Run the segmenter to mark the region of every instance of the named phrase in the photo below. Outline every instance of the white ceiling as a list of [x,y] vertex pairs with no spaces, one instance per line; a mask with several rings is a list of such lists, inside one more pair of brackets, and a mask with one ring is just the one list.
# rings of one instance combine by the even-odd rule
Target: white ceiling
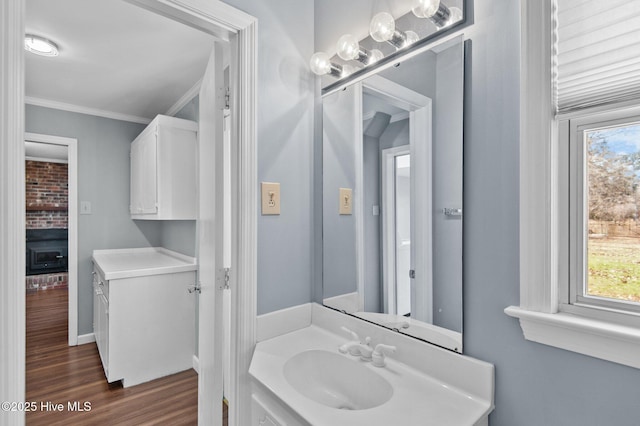
[[67,109],[85,109],[125,116],[133,121],[148,122],[156,115],[165,113],[199,82],[203,74],[214,40],[213,36],[145,10],[121,0],[27,0],[25,32],[48,38],[58,44],[60,53],[56,58],[41,57],[25,51],[25,79],[27,103],[46,104],[50,101],[69,105]]

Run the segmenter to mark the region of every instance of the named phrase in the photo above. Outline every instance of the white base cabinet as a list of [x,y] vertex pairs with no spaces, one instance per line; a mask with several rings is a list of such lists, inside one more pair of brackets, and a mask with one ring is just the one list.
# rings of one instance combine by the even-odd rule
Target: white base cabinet
[[251,426],[312,426],[300,417],[290,408],[271,392],[259,384],[254,380],[252,380],[251,420]]
[[108,382],[122,380],[124,387],[135,385],[192,368],[195,345],[195,296],[188,292],[188,287],[195,285],[195,270],[161,274],[124,277],[126,271],[119,270],[111,274],[119,278],[105,279],[110,274],[102,266],[94,253],[94,331],[99,352]]

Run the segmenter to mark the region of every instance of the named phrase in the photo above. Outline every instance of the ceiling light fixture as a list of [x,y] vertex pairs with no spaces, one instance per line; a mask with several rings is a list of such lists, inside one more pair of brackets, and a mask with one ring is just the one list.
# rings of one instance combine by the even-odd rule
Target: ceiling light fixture
[[58,47],[55,43],[45,38],[29,34],[26,34],[24,44],[25,50],[38,55],[49,57],[53,57],[58,56],[59,52]]

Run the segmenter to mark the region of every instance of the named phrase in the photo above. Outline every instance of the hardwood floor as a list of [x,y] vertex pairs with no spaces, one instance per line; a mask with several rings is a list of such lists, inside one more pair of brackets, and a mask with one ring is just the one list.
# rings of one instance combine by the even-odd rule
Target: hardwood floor
[[[95,342],[70,348],[67,343],[67,289],[52,289],[27,295],[26,344],[26,401],[35,403],[35,410],[26,413],[26,425],[185,425],[197,424],[197,374],[191,370],[125,389],[119,383],[107,384]],[[71,410],[77,407],[85,411]],[[225,405],[225,426],[227,413]]]

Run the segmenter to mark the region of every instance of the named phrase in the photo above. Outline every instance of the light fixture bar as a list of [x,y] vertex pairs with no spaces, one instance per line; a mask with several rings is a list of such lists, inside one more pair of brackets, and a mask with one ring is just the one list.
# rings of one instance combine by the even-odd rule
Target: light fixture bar
[[433,15],[428,18],[433,21],[435,25],[441,28],[447,25],[449,20],[451,16],[451,12],[449,8],[440,2],[437,10]]

